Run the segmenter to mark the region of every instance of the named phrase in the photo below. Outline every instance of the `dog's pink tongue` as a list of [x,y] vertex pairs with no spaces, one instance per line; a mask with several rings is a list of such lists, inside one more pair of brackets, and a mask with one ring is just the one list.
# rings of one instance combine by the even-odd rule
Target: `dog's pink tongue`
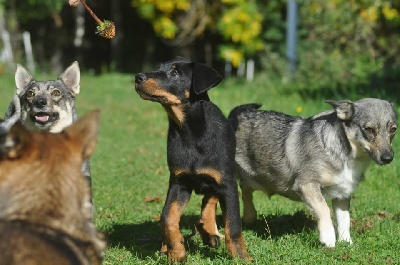
[[49,116],[45,115],[46,116],[35,116],[36,121],[45,122],[47,122],[49,120]]

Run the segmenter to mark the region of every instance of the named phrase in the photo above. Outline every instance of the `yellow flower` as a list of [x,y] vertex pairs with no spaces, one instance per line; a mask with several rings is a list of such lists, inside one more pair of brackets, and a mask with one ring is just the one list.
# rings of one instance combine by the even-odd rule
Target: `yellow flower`
[[163,37],[167,39],[173,39],[175,36],[177,29],[175,24],[171,19],[166,16],[162,16],[154,22],[154,30]]
[[233,66],[237,68],[240,64],[243,58],[243,56],[242,52],[238,51],[239,50],[234,50],[232,53],[231,61]]
[[362,10],[360,14],[361,17],[368,21],[373,22],[377,20],[378,16],[378,11],[376,7],[370,7],[370,8]]
[[300,106],[299,105],[296,109],[297,114],[298,113],[301,113],[303,110],[304,109]]
[[383,7],[382,10],[382,12],[386,19],[391,20],[396,19],[399,15],[397,10],[389,7]]

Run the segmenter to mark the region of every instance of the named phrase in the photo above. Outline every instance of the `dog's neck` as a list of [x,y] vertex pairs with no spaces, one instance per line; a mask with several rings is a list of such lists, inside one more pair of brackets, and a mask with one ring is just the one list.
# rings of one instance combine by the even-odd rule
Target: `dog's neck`
[[182,105],[164,107],[168,114],[169,121],[170,127],[174,128],[177,130],[182,132],[185,128],[196,133],[200,133],[203,128],[197,128],[201,125],[204,125],[205,113],[204,105],[210,102],[202,100],[192,103],[188,102],[185,104],[180,104]]
[[181,129],[185,121],[185,108],[184,104],[179,104],[177,105],[163,105],[163,106],[166,111],[167,112],[170,123],[176,124]]

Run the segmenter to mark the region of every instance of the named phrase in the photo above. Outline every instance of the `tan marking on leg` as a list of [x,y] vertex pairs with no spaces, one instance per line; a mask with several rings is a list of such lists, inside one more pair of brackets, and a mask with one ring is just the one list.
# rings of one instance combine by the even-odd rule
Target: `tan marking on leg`
[[219,241],[221,237],[217,229],[216,222],[216,207],[218,203],[218,198],[213,196],[204,196],[202,204],[202,215],[201,219],[197,222],[196,227],[202,238],[204,244],[208,245],[215,248],[219,248]]
[[247,252],[242,233],[238,238],[234,239],[232,238],[230,233],[230,229],[229,220],[225,217],[227,216],[223,216],[224,221],[225,225],[224,231],[225,233],[225,241],[227,249],[231,257],[237,257],[241,259],[251,261],[252,259],[248,253]]
[[[170,206],[168,216],[164,227],[162,227],[166,244],[168,259],[173,262],[179,262],[186,261],[186,253],[184,245],[184,238],[180,232],[179,223],[183,209],[183,207],[177,202],[172,202]],[[165,247],[163,246],[162,250],[165,250]]]
[[234,247],[230,233],[229,222],[225,215],[223,215],[224,225],[225,242],[227,250],[228,250],[230,256],[233,257],[237,256],[236,250]]

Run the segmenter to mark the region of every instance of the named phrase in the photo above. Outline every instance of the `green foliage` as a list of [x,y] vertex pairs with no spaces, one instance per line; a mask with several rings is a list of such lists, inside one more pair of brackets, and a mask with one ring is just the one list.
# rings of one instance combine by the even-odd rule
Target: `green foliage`
[[235,0],[222,0],[222,3],[225,5],[222,12],[222,16],[218,23],[217,27],[221,35],[230,41],[230,44],[225,44],[220,47],[220,53],[223,58],[228,61],[231,62],[234,67],[238,67],[243,60],[243,56],[252,56],[257,52],[263,49],[263,44],[260,37],[262,29],[262,24],[263,17],[259,10],[255,1]]
[[[354,94],[361,94],[368,90],[375,95],[395,95],[397,89],[394,84],[399,76],[396,70],[400,66],[400,62],[398,58],[400,39],[397,32],[400,25],[399,1],[373,1],[369,0],[359,1],[335,0],[324,1],[312,0],[301,0],[299,4],[298,35],[298,63],[297,72],[291,77],[293,82],[298,82],[303,94],[318,96],[346,96]],[[264,71],[269,75],[279,74],[286,75],[287,69],[285,50],[285,21],[285,4],[270,0],[263,8],[263,14],[270,14],[267,18],[263,38],[265,45],[265,52],[260,56]]]
[[132,0],[131,5],[138,10],[139,15],[145,19],[153,23],[153,27],[156,34],[163,38],[168,39],[173,39],[176,35],[178,31],[177,22],[173,20],[173,16],[178,12],[182,12],[187,11],[190,5],[190,0],[178,0],[180,1],[172,0]]
[[[251,56],[263,49],[263,44],[260,37],[262,29],[261,25],[263,18],[255,0],[250,1],[238,0],[221,0],[220,2],[210,3],[205,0],[200,0],[196,3],[207,11],[205,15],[207,16],[206,28],[210,30],[217,29],[218,33],[226,39],[226,43],[219,46],[220,54],[225,60],[229,61],[236,67],[240,64],[245,56]],[[181,31],[189,31],[181,25],[186,23],[182,19],[182,14],[190,15],[188,21],[202,20],[198,17],[205,16],[201,13],[195,14],[199,12],[199,8],[191,8],[194,3],[187,0],[174,1],[172,0],[132,0],[132,6],[137,9],[141,17],[151,22],[155,32],[159,37],[170,40],[174,40]],[[202,34],[204,30],[200,27],[199,34]]]
[[[40,20],[49,17],[54,13],[60,12],[62,8],[68,1],[62,0],[30,0],[28,1],[18,1],[17,11],[20,22],[28,22],[31,20]],[[5,5],[9,5],[10,0],[3,0]]]

